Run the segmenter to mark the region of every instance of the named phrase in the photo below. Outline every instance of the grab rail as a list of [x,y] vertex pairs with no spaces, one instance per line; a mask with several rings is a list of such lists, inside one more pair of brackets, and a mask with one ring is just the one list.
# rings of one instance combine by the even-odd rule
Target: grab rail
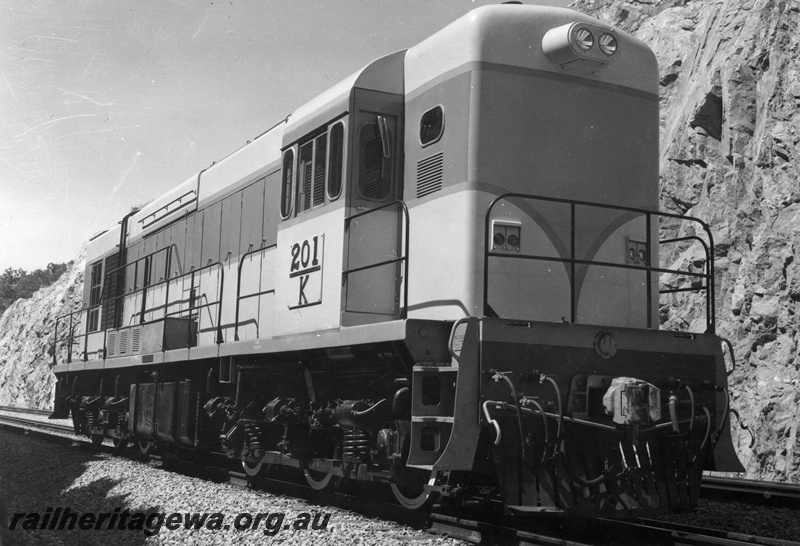
[[363,216],[397,205],[402,212],[404,220],[403,224],[403,234],[402,255],[396,258],[391,259],[347,270],[343,270],[342,275],[343,285],[350,274],[366,270],[380,267],[394,263],[404,262],[403,281],[403,303],[399,318],[406,318],[408,301],[408,274],[409,240],[409,213],[405,202],[401,200],[395,200],[378,207],[363,211],[346,218],[345,219],[345,233],[351,221]]
[[[646,209],[518,193],[506,193],[495,198],[487,208],[485,220],[486,245],[484,255],[484,268],[483,301],[485,313],[490,314],[489,295],[489,261],[490,257],[544,261],[568,264],[570,271],[569,275],[571,322],[576,322],[577,315],[576,286],[576,266],[585,265],[644,271],[646,276],[647,298],[647,327],[652,329],[652,274],[676,274],[699,278],[705,280],[705,286],[685,288],[669,288],[658,293],[669,293],[706,290],[706,324],[708,333],[715,333],[714,284],[714,265],[713,238],[709,225],[697,218]],[[492,212],[496,205],[502,201],[510,201],[515,199],[563,204],[570,206],[570,240],[568,256],[547,256],[531,254],[512,254],[491,251],[491,230]],[[648,249],[646,263],[642,265],[601,261],[589,259],[579,259],[576,255],[576,220],[578,207],[586,207],[630,213],[645,217],[645,243]],[[654,242],[651,231],[652,219],[664,217],[698,224],[708,239],[708,243],[696,236],[680,237],[656,241],[660,244],[666,244],[693,240],[701,243],[705,257],[705,273],[690,271],[661,268],[652,264],[652,254],[649,250]]]
[[[76,310],[56,318],[53,339],[53,365],[58,364],[57,353],[57,344],[61,341],[67,341],[70,347],[67,353],[67,363],[72,363],[72,347],[76,340],[83,340],[83,352],[82,361],[88,361],[88,340],[91,334],[104,333],[103,351],[105,355],[107,348],[107,333],[114,330],[97,330],[75,334],[74,330],[82,324],[83,320],[76,322],[75,315],[86,314],[85,323],[88,329],[90,319],[89,314],[113,303],[135,297],[141,293],[142,301],[141,308],[133,317],[138,316],[138,324],[145,324],[154,323],[176,315],[180,315],[217,305],[216,343],[222,343],[222,330],[221,326],[222,304],[224,285],[224,268],[222,262],[213,262],[203,267],[172,277],[166,276],[154,284],[147,284],[128,293],[106,299],[101,299],[99,303]],[[196,277],[201,273],[210,268],[219,268],[219,278],[216,284],[218,296],[216,300],[196,305],[195,300]],[[169,288],[171,283],[179,282],[187,276],[191,279],[190,288],[189,309],[181,309],[170,313],[169,308],[183,302],[169,302]],[[164,292],[164,304],[147,307],[147,294],[159,289],[166,284]],[[69,319],[69,333],[61,340],[58,335],[59,326],[65,319]],[[145,257],[137,259],[124,267],[149,259],[161,252],[167,251],[168,257],[171,253],[171,247],[166,247]],[[155,319],[147,320],[145,315],[163,308],[164,315]],[[167,259],[167,271],[171,260]]]
[[[275,288],[241,296],[241,281],[243,265],[246,258],[252,255],[276,248],[277,248],[277,243],[271,245],[251,250],[242,255],[239,261],[237,275],[237,289],[235,309],[234,332],[234,341],[239,341],[239,330],[240,304],[241,300],[253,297],[259,297],[266,294],[275,293]],[[263,255],[260,260],[263,266]]]

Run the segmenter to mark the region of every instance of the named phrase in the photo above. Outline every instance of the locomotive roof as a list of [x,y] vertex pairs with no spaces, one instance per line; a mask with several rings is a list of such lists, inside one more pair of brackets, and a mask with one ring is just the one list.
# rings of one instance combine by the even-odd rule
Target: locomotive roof
[[355,88],[369,89],[388,93],[403,94],[403,60],[406,50],[402,50],[377,59],[295,110],[289,118],[284,131],[283,145],[287,146],[320,127],[349,110],[352,91]]
[[[407,51],[405,63],[405,91],[407,98],[412,98],[440,80],[451,76],[454,72],[472,70],[493,65],[504,65],[562,74],[566,71],[545,57],[541,40],[549,30],[575,22],[589,23],[606,28],[612,28],[601,21],[569,9],[538,6],[506,4],[480,7],[475,9]],[[632,35],[613,29],[619,40],[617,60],[589,77],[596,80],[616,84],[657,95],[658,69],[655,56],[645,44]]]

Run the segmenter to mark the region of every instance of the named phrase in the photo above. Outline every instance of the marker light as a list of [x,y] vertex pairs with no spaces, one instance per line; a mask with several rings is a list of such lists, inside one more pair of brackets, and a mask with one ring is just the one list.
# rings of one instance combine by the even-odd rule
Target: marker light
[[492,220],[492,250],[497,251],[512,251],[519,252],[521,239],[521,222],[514,220]]
[[615,37],[609,34],[603,34],[600,38],[599,43],[599,47],[602,52],[606,55],[612,55],[616,52],[617,48],[617,41]]
[[575,31],[575,42],[578,47],[584,51],[588,51],[593,46],[594,42],[594,37],[588,29],[584,28],[580,28]]

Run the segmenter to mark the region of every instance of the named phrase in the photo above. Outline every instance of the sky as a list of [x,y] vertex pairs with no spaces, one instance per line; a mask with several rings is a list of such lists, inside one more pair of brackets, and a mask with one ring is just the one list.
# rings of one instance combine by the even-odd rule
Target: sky
[[[150,201],[267,130],[299,106],[380,56],[412,46],[477,6],[500,3],[486,0],[202,0],[0,0],[0,273],[10,267],[30,271],[76,258],[80,248],[94,233],[113,227],[133,207]],[[569,0],[527,1],[523,3],[565,6]]]

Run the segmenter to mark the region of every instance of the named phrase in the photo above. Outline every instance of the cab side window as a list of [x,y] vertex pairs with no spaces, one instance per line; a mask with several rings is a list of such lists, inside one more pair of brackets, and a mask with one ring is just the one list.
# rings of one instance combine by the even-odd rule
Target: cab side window
[[281,195],[280,207],[281,217],[286,220],[292,214],[292,192],[294,176],[294,150],[290,149],[284,152],[282,168]]
[[94,332],[99,330],[99,315],[100,311],[99,304],[101,303],[103,274],[103,259],[91,265],[90,278],[89,302],[90,308],[87,328],[88,332]]
[[[292,216],[325,204],[326,198],[328,202],[335,200],[341,195],[343,182],[345,138],[345,124],[340,121],[333,124],[322,133],[302,141],[295,147],[290,148],[284,151],[281,193],[281,215],[284,220]],[[295,148],[297,150],[296,181],[293,175]]]
[[327,134],[323,134],[300,145],[298,163],[297,202],[296,209],[298,213],[305,211],[317,206],[324,204],[327,138]]
[[437,141],[441,138],[444,128],[444,114],[441,106],[437,106],[426,111],[422,116],[420,122],[420,131],[419,138],[420,144],[424,147]]
[[344,146],[344,124],[340,122],[333,125],[330,130],[329,147],[330,151],[328,181],[327,191],[329,200],[335,200],[340,196],[342,189]]
[[391,165],[391,156],[387,157],[386,148],[391,146],[390,142],[384,142],[385,137],[391,142],[391,134],[387,128],[382,138],[380,125],[378,121],[374,122],[369,121],[361,125],[358,138],[359,156],[357,188],[358,193],[363,199],[378,201],[384,200],[392,194]]
[[296,209],[298,213],[307,210],[311,208],[312,183],[313,159],[313,142],[309,142],[299,146],[298,165],[297,200]]

